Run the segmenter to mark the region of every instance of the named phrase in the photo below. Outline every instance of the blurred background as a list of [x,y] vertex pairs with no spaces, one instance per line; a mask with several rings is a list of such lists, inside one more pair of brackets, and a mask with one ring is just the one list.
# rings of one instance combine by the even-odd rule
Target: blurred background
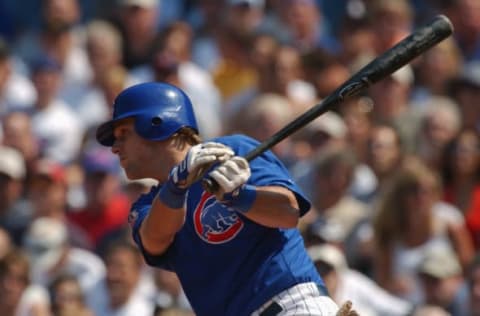
[[0,13],[0,315],[124,316],[137,315],[194,315],[175,274],[147,267],[131,240],[127,219],[131,203],[157,183],[153,179],[127,180],[111,150],[97,144],[94,137],[97,125],[110,117],[114,97],[125,88],[144,81],[164,81],[181,87],[192,99],[203,139],[234,133],[244,133],[262,141],[326,96],[372,59],[439,14],[447,15],[455,26],[454,35],[356,97],[318,118],[273,149],[311,200],[314,208],[299,222],[306,245],[334,300],[340,304],[349,298],[361,316],[390,315],[480,315],[480,0],[98,0],[1,0]]

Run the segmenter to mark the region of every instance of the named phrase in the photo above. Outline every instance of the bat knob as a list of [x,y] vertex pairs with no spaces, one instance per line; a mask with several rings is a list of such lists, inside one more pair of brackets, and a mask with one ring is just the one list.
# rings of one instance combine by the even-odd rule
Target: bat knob
[[207,177],[201,180],[203,181],[201,182],[202,186],[205,191],[213,194],[214,193],[219,190],[219,185],[214,179],[210,177]]

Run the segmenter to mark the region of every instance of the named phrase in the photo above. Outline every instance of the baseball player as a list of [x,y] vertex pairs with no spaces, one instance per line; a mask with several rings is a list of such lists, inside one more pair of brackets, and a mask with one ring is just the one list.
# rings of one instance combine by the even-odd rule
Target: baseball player
[[[207,142],[201,142],[191,102],[185,93],[176,87],[162,83],[143,83],[128,88],[119,94],[114,103],[113,119],[99,126],[96,139],[103,145],[112,147],[112,152],[118,156],[129,179],[156,178],[160,184],[149,193],[140,197],[132,206],[129,218],[134,240],[150,265],[176,272],[197,316],[276,315],[335,315],[339,308],[328,296],[324,283],[318,274],[304,247],[302,238],[296,226],[299,217],[309,211],[310,203],[289,176],[286,169],[272,153],[268,152],[248,163],[242,156],[258,145],[255,140],[241,135],[220,137]],[[199,180],[206,175],[219,183],[219,189],[213,194],[205,191]]]

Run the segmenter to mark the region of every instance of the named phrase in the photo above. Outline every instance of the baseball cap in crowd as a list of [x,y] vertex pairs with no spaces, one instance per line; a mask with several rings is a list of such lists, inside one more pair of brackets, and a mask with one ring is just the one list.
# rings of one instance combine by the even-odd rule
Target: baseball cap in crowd
[[31,66],[31,71],[34,73],[41,71],[58,72],[62,71],[62,67],[60,63],[52,57],[45,54],[39,56],[32,61]]
[[25,176],[26,170],[24,158],[22,154],[17,150],[11,147],[4,146],[0,146],[0,173],[6,175],[12,179],[18,180],[22,180]]
[[43,177],[53,182],[60,183],[67,183],[66,171],[64,166],[59,163],[52,160],[46,159],[40,159],[34,166],[32,177]]
[[456,254],[451,249],[447,248],[436,248],[427,252],[426,256],[422,262],[419,267],[419,274],[430,276],[439,279],[460,275],[462,273],[462,269]]
[[308,132],[323,132],[331,137],[338,138],[342,138],[346,136],[347,132],[347,127],[341,116],[332,111],[328,111],[310,123],[305,127]]
[[145,8],[150,8],[155,7],[159,5],[161,0],[119,0],[119,5],[122,6],[135,6]]
[[35,271],[42,272],[48,271],[59,261],[62,254],[63,246],[68,242],[68,232],[65,224],[61,221],[56,219],[45,217],[41,217],[34,220],[31,224],[26,233],[23,241],[23,245],[32,263],[32,266]]
[[103,148],[95,148],[89,150],[84,154],[82,162],[82,166],[87,174],[100,173],[108,173],[110,174],[117,173],[120,171],[118,159],[113,155],[111,151]]
[[316,245],[308,247],[307,252],[313,262],[316,263],[320,262],[326,264],[330,266],[337,271],[345,270],[348,268],[346,260],[344,255],[341,250],[337,247],[327,243],[323,243],[325,244]]
[[414,73],[410,65],[406,65],[395,71],[390,77],[399,83],[405,85],[409,85],[413,84],[414,80]]

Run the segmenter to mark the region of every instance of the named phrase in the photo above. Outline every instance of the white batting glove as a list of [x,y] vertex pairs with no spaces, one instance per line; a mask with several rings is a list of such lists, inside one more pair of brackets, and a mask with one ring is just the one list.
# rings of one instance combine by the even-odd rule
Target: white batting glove
[[178,165],[173,168],[170,174],[170,177],[173,183],[179,188],[188,188],[193,183],[199,180],[203,175],[206,170],[216,162],[224,162],[234,155],[233,149],[223,144],[214,142],[208,142],[193,146],[188,152],[184,160]]
[[251,173],[250,167],[248,161],[244,158],[239,156],[235,156],[226,161],[209,173],[209,176],[217,182],[219,188],[215,193],[216,198],[222,203],[238,211],[245,213],[249,211],[253,205],[256,198],[256,188],[251,185],[247,185],[246,183],[250,177]]

